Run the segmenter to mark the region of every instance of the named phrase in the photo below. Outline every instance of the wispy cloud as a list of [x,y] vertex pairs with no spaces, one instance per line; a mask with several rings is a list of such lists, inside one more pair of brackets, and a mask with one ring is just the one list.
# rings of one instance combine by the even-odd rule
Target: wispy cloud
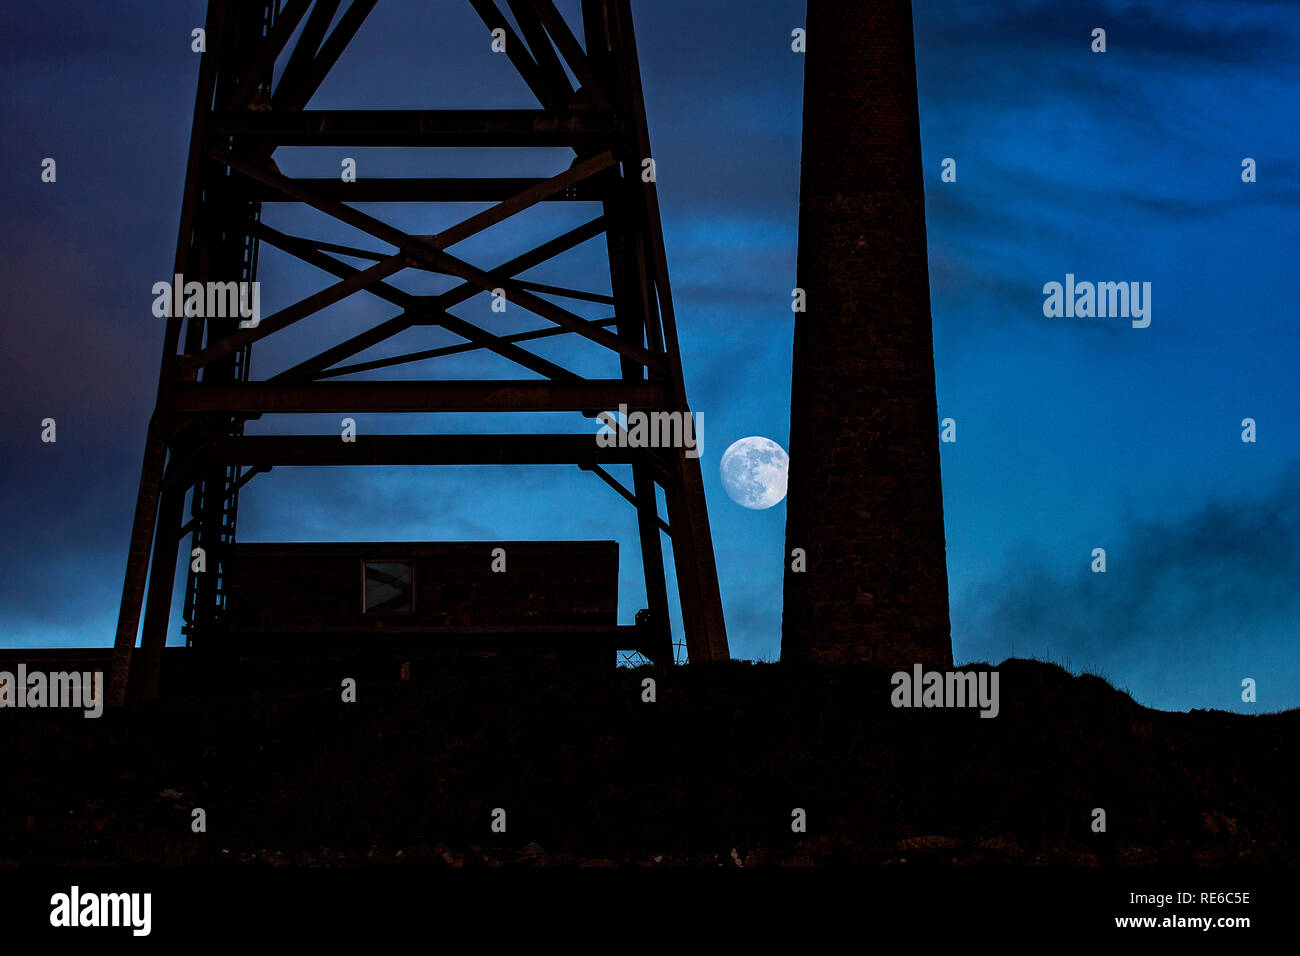
[[1106,543],[1107,572],[1093,573],[1090,552],[1080,553],[1068,567],[1032,557],[1008,563],[998,574],[973,586],[954,612],[956,647],[961,658],[998,660],[1007,656],[1049,655],[1079,668],[1096,668],[1129,685],[1141,702],[1168,707],[1181,698],[1186,682],[1213,690],[1201,705],[1245,710],[1239,699],[1240,679],[1253,676],[1267,690],[1258,707],[1271,710],[1300,706],[1300,665],[1294,652],[1296,622],[1300,621],[1300,592],[1293,583],[1300,578],[1300,467],[1294,467],[1270,490],[1209,499],[1198,509],[1175,516],[1132,516],[1127,536]]

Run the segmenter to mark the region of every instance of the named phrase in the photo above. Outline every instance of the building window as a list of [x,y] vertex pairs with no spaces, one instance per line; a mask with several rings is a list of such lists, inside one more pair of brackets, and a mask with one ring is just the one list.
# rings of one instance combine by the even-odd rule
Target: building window
[[364,585],[363,604],[364,612],[373,614],[392,613],[410,613],[413,609],[413,564],[404,562],[380,561],[364,561]]

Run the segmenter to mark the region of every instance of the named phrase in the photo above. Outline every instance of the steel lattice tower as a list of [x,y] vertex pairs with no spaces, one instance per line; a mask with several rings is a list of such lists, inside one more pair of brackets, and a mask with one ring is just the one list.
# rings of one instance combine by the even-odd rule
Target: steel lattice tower
[[[156,406],[149,424],[113,657],[110,704],[149,700],[156,692],[175,582],[178,548],[187,534],[207,555],[207,570],[190,574],[185,593],[186,634],[200,638],[219,623],[224,603],[224,554],[234,539],[239,490],[253,477],[278,465],[570,464],[585,469],[609,484],[636,509],[648,605],[624,643],[658,660],[672,659],[661,531],[670,536],[688,654],[693,661],[727,658],[728,649],[699,462],[681,448],[598,448],[594,434],[374,435],[346,445],[335,435],[244,435],[244,422],[272,413],[491,413],[582,412],[589,417],[617,408],[688,413],[655,184],[642,176],[643,160],[651,156],[629,0],[581,0],[581,26],[575,31],[549,0],[507,0],[513,24],[493,0],[467,0],[494,36],[504,36],[506,59],[523,78],[539,109],[311,110],[308,103],[379,0],[320,0],[210,0],[173,273],[198,282],[255,281],[259,244],[266,243],[332,277],[332,284],[246,328],[237,318],[167,317]],[[568,170],[539,178],[425,178],[293,179],[281,173],[273,156],[278,147],[559,147],[574,155]],[[250,351],[257,342],[357,293],[390,307],[372,327],[343,341],[320,342],[320,350],[266,380],[250,380]],[[507,229],[512,216],[554,201],[600,204],[595,217],[508,261],[476,266],[447,250],[488,228]],[[522,369],[527,377],[471,381],[430,377],[383,381],[356,378],[359,373],[486,349]],[[608,258],[610,294],[557,287],[524,279],[527,271],[602,235]],[[301,203],[392,248],[355,248],[280,232],[262,222],[262,203]],[[435,235],[410,235],[349,203],[493,203]],[[492,289],[543,321],[541,329],[507,335],[493,333],[449,310]],[[584,377],[527,349],[528,341],[553,337],[601,351],[612,371],[606,378]],[[347,365],[347,360],[409,328],[440,326],[464,343]],[[412,295],[384,281],[406,269],[450,276],[459,283],[439,295]],[[557,299],[605,303],[614,315],[603,320],[585,319],[557,303]],[[604,469],[609,464],[631,465],[633,488],[627,488]],[[659,516],[655,487],[664,491],[668,520]],[[358,269],[339,256],[374,262]]]

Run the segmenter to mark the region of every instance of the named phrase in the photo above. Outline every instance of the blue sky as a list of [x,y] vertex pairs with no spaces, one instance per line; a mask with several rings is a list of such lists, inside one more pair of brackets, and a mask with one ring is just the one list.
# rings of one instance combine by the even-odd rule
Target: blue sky
[[[1300,405],[1292,368],[1300,355],[1292,277],[1300,227],[1299,24],[1287,2],[1065,3],[1012,0],[994,5],[918,3],[916,29],[940,417],[956,419],[958,442],[941,446],[954,648],[959,662],[1034,655],[1102,673],[1152,707],[1274,710],[1299,705]],[[170,275],[198,60],[188,46],[203,3],[56,3],[0,11],[0,266],[7,295],[0,335],[0,377],[11,403],[0,424],[0,498],[7,530],[0,557],[0,645],[101,645],[111,643],[145,427],[154,393],[161,329],[150,313],[152,283]],[[787,443],[803,60],[790,50],[790,31],[804,22],[802,2],[633,2],[690,402],[704,416],[706,485],[733,655],[774,660],[779,652],[784,504],[759,513],[730,502],[718,481],[717,462],[731,441],[752,434]],[[241,540],[616,538],[622,543],[622,621],[642,605],[633,516],[599,481],[574,469],[282,470],[255,480],[241,500]],[[527,89],[489,44],[468,3],[383,0],[311,105],[318,107],[530,107]],[[1083,280],[1152,282],[1152,323],[1043,317],[1041,286],[1070,272]],[[312,346],[392,314],[360,296],[254,349],[254,374],[276,371]],[[336,175],[341,157],[355,154],[361,176],[408,174],[419,160],[408,151],[342,150],[276,155],[289,175]],[[480,265],[501,261],[583,218],[577,209],[532,216],[516,232],[487,232],[456,249]],[[263,247],[263,314],[326,283]],[[519,158],[476,153],[472,174],[548,174],[568,165],[554,150]],[[362,431],[501,429],[503,423],[358,416]],[[534,277],[590,287],[601,264],[597,243]],[[386,210],[400,226],[427,233],[476,209],[466,205],[432,222],[416,207]],[[455,377],[513,373],[478,355],[436,368]],[[327,236],[321,219],[272,211],[276,228]],[[465,153],[422,159],[424,174],[465,175]],[[415,349],[457,341],[433,330],[413,330],[393,345]],[[493,322],[482,296],[455,310],[472,321]],[[40,443],[39,420],[57,418],[58,444]],[[1258,705],[1239,702],[1242,678],[1258,680]],[[40,183],[40,160],[57,158],[58,183]],[[1107,549],[1107,574],[1089,572],[1092,548]],[[574,354],[556,338],[535,350],[546,357]],[[556,415],[547,427],[582,430],[592,423]],[[1089,51],[1093,27],[1107,29],[1107,53]],[[1257,419],[1258,442],[1240,441],[1242,418]],[[957,159],[957,182],[939,181],[944,157]],[[1241,182],[1242,158],[1257,160],[1258,182]],[[509,331],[533,324],[510,314],[490,327]],[[425,277],[396,282],[411,291],[442,287]],[[307,432],[338,428],[325,418],[300,423]]]

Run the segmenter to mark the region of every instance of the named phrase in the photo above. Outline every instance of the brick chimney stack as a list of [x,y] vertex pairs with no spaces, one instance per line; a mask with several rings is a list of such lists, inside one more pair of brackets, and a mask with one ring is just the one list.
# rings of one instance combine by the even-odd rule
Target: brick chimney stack
[[[806,311],[795,315],[782,659],[800,663],[950,666],[951,654],[940,463],[912,14],[910,0],[808,0],[797,286],[806,292]],[[794,548],[806,553],[806,570],[792,570]]]

